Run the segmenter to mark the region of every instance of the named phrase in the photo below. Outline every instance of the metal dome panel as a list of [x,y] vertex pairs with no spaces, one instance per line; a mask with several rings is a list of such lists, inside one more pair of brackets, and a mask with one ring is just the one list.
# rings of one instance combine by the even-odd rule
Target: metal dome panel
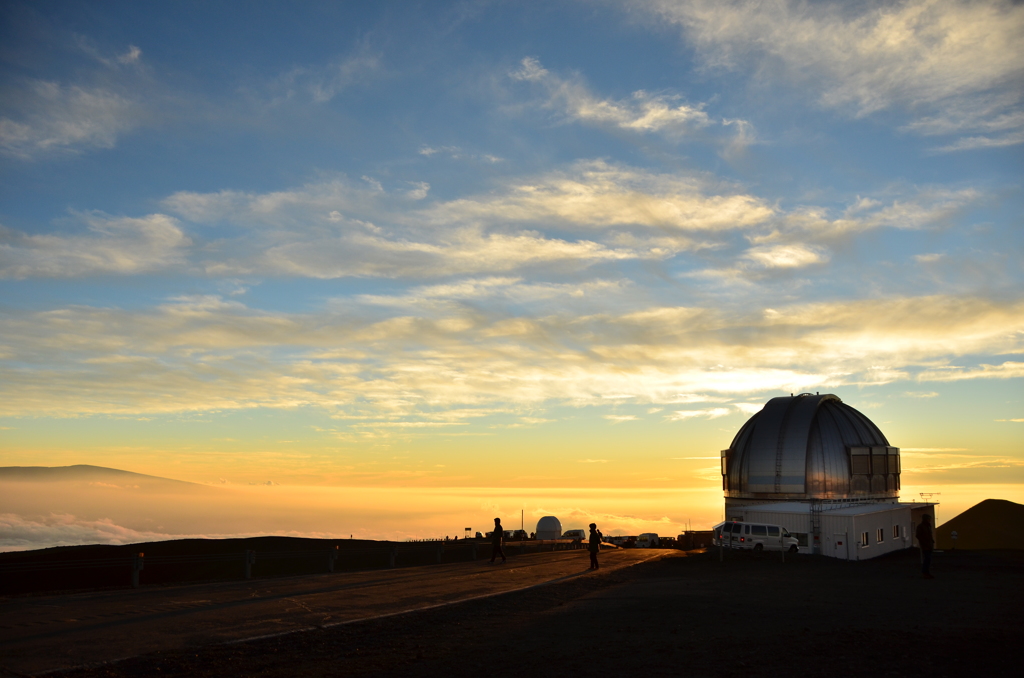
[[[723,483],[727,497],[759,499],[870,498],[896,497],[899,489],[898,449],[890,447],[884,435],[868,418],[833,395],[802,394],[797,396],[773,398],[741,427],[729,449],[723,451]],[[851,453],[855,449],[869,455],[866,473],[852,470]]]

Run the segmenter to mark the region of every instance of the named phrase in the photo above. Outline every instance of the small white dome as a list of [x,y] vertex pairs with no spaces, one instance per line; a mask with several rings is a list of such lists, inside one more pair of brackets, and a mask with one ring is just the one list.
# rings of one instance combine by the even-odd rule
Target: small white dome
[[553,516],[545,516],[540,519],[537,525],[536,534],[536,539],[557,539],[561,537],[562,531],[562,527],[558,518]]

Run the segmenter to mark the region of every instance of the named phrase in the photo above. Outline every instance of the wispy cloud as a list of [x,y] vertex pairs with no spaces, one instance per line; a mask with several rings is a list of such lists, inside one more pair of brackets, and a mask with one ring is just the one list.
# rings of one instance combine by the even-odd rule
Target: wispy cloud
[[799,268],[811,265],[828,263],[830,256],[824,248],[801,244],[761,246],[752,248],[743,254],[743,258],[762,268]]
[[974,298],[928,297],[784,306],[743,316],[707,308],[653,308],[640,312],[580,316],[565,312],[521,316],[522,309],[493,303],[483,315],[474,306],[398,307],[398,314],[384,316],[352,304],[301,314],[263,311],[220,296],[179,297],[154,309],[130,310],[76,306],[34,313],[8,312],[0,332],[5,359],[21,364],[0,382],[1,413],[140,413],[312,405],[340,414],[373,416],[353,421],[382,421],[350,430],[411,430],[465,417],[442,418],[429,412],[525,407],[545,408],[554,403],[613,407],[624,399],[646,407],[719,401],[715,407],[673,410],[668,420],[756,412],[756,403],[730,403],[729,395],[812,390],[848,384],[881,384],[893,381],[1015,378],[1024,375],[1024,363],[936,368],[951,356],[1004,354],[1021,350],[1020,335],[1010,332],[1022,316],[1021,302],[1001,303]]
[[944,369],[931,369],[921,372],[918,376],[919,381],[957,381],[981,378],[992,378],[1003,379],[1024,377],[1024,362],[1007,361],[998,365],[983,364],[975,368],[950,366]]
[[525,57],[517,69],[509,74],[512,79],[535,84],[541,87],[545,96],[542,105],[546,108],[555,111],[567,120],[598,126],[605,126],[633,132],[669,132],[677,135],[710,124],[708,116],[700,107],[682,103],[680,95],[664,94],[654,94],[641,90],[634,91],[630,99],[623,100],[603,99],[591,93],[580,77],[562,78],[545,69],[535,57]]
[[622,226],[639,226],[674,229],[683,232],[717,231],[748,228],[766,222],[775,212],[763,199],[739,192],[714,194],[702,180],[695,177],[653,173],[596,160],[578,162],[569,169],[511,182],[496,197],[460,199],[438,205],[431,214],[437,221],[476,219],[548,223],[555,222],[589,229]]
[[602,415],[603,418],[610,421],[614,423],[619,423],[633,421],[635,421],[639,418],[635,415],[622,415],[608,414],[606,415]]
[[491,164],[503,162],[503,158],[490,154],[473,152],[467,151],[458,146],[445,145],[437,146],[424,145],[419,149],[418,153],[426,157],[441,156],[449,158],[453,160],[463,160],[476,161]]
[[59,278],[101,274],[135,274],[157,270],[183,263],[191,241],[174,218],[159,213],[140,218],[114,217],[97,214],[87,214],[80,216],[88,226],[87,232],[73,235],[31,235],[0,227],[0,278],[54,277]]
[[862,116],[899,106],[914,118],[905,129],[924,134],[979,133],[943,147],[951,150],[1021,143],[1022,131],[1020,78],[1024,75],[1024,47],[1018,37],[1024,32],[1024,6],[1007,0],[908,0],[887,4],[865,3],[855,6],[840,2],[808,3],[789,0],[766,2],[703,0],[682,3],[658,0],[632,3],[634,7],[680,26],[689,42],[697,47],[710,68],[746,69],[765,82],[790,82],[809,87],[818,94],[818,104]]
[[297,66],[269,79],[248,93],[265,105],[280,106],[287,104],[314,105],[327,105],[347,90],[385,76],[386,72],[381,54],[362,42],[349,53],[321,63]]
[[118,137],[140,125],[145,115],[143,108],[136,102],[122,94],[102,87],[71,85],[42,80],[31,80],[21,89],[7,89],[5,93],[4,116],[0,118],[0,151],[10,156],[30,160],[47,154],[113,147]]
[[724,408],[711,408],[695,410],[682,410],[676,411],[666,416],[666,421],[683,421],[695,418],[703,418],[712,419],[721,417],[732,413],[731,409],[722,407]]
[[[290,191],[259,195],[228,191],[211,194],[176,193],[164,201],[167,209],[197,223],[229,222],[258,227],[232,254],[208,261],[204,267],[214,275],[243,275],[258,271],[281,275],[326,278],[353,276],[407,277],[431,277],[481,272],[510,271],[527,266],[559,261],[582,268],[595,262],[663,256],[656,252],[609,246],[590,240],[569,240],[547,237],[535,231],[492,232],[464,220],[448,219],[445,229],[435,226],[437,206],[422,212],[403,211],[380,185],[364,189],[343,179]],[[410,195],[404,186],[402,197],[424,198],[427,194],[423,183]],[[377,226],[371,219],[384,219],[388,227]]]

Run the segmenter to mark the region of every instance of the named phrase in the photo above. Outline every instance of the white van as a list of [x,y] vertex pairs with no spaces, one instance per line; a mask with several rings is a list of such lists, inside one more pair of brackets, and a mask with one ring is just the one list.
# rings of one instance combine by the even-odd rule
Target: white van
[[798,552],[798,540],[790,534],[786,528],[776,525],[728,521],[714,528],[715,537],[714,544],[732,548],[759,551],[764,550]]
[[561,539],[578,539],[582,541],[587,541],[587,535],[585,530],[581,529],[572,529],[564,532]]
[[638,536],[635,544],[635,548],[656,548],[660,546],[660,537],[655,533],[643,533]]

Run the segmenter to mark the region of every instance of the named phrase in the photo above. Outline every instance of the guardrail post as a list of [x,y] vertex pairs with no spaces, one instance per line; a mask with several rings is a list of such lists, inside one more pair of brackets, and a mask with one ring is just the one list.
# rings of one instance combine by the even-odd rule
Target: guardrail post
[[251,579],[251,570],[252,566],[255,562],[256,558],[256,554],[255,550],[248,550],[245,552],[244,571],[244,579]]
[[139,574],[144,566],[144,553],[140,552],[133,557],[132,574],[132,588],[138,588],[140,584],[139,581]]
[[392,569],[395,568],[396,559],[397,551],[397,546],[393,546],[390,550],[389,555],[389,563],[388,567]]
[[328,561],[327,565],[329,573],[333,573],[335,566],[335,561],[339,555],[339,549],[338,545],[334,545],[333,549],[329,549],[328,554]]

